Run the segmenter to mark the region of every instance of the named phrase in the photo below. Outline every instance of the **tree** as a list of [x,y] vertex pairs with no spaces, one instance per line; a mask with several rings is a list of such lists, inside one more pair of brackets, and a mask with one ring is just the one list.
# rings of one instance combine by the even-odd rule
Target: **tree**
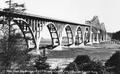
[[78,71],[78,68],[75,62],[72,62],[69,64],[68,65],[64,70],[65,71]]
[[87,63],[91,61],[88,55],[78,55],[74,61],[77,65],[79,65],[83,63]]
[[91,62],[84,64],[83,65],[82,70],[85,71],[98,71],[98,72],[103,70],[104,68],[101,62],[99,61],[91,61]]
[[113,32],[112,39],[119,40],[120,40],[120,31],[118,31],[114,33]]
[[[1,21],[3,25],[2,26],[4,26],[4,23],[6,27],[6,24],[8,28],[7,29],[8,32],[7,33],[5,32],[3,37],[4,38],[0,39],[0,46],[1,44],[0,48],[1,52],[0,53],[0,64],[4,66],[5,68],[9,68],[13,66],[11,65],[17,64],[17,66],[22,65],[23,67],[23,65],[26,61],[30,60],[31,56],[27,54],[30,50],[27,49],[26,46],[23,45],[22,47],[22,43],[25,43],[25,41],[19,41],[22,40],[26,40],[21,36],[19,35],[21,34],[16,34],[13,32],[12,34],[12,30],[13,31],[15,30],[11,27],[14,25],[11,24],[12,22],[13,17],[7,17],[4,16],[1,18],[5,18],[2,20],[0,20],[0,26],[1,28]],[[26,10],[24,4],[12,3],[11,0],[5,2],[8,3],[9,7],[2,10],[5,12],[12,13],[17,13],[21,14]],[[48,62],[47,64],[45,59],[44,61],[39,58],[40,59],[35,62],[37,64],[33,67],[35,67],[39,70],[44,69],[48,69],[49,67]]]
[[[27,52],[24,52],[28,49],[27,48],[25,44],[25,42],[23,38],[21,38],[20,34],[11,34],[9,38],[6,36],[5,36],[1,39],[0,40],[0,63],[1,61],[0,65],[4,67],[5,68],[12,68],[12,65],[15,65],[16,63],[17,67],[21,64],[22,64],[27,61],[28,61],[30,57],[31,56],[25,53]],[[9,42],[9,46],[8,44]]]
[[25,5],[24,4],[12,3],[12,1],[10,0],[9,0],[4,3],[7,3],[9,7],[8,8],[4,8],[3,11],[7,12],[18,13],[23,13],[26,9],[25,10]]
[[75,60],[71,63],[63,70],[68,71],[74,70],[73,71],[81,70],[82,66],[82,64],[89,63],[90,61],[90,60],[89,56],[85,55],[78,55]]
[[43,57],[39,56],[39,57],[35,62],[34,68],[35,66],[37,70],[49,70],[50,65],[47,63],[46,64],[47,57]]
[[111,58],[106,61],[105,65],[108,69],[109,72],[109,70],[112,71],[119,72],[120,70],[120,63],[119,65],[120,61],[120,51],[117,51],[110,57]]
[[102,63],[99,61],[94,61],[90,59],[88,55],[78,55],[74,61],[67,66],[64,70],[65,71],[102,71],[104,69]]
[[[24,64],[22,63],[27,61],[25,60],[28,60],[30,57],[31,56],[27,54],[28,52],[27,53],[27,48],[25,40],[21,35],[22,34],[17,33],[16,35],[15,30],[13,27],[12,20],[14,18],[10,17],[7,17],[3,16],[2,18],[4,19],[0,20],[0,34],[3,34],[3,36],[0,36],[0,65],[1,65],[6,68],[8,68],[9,66],[9,68],[16,64],[17,66],[21,64]],[[4,8],[3,11],[13,13],[23,13],[25,10],[24,4],[12,3],[12,1],[10,0],[5,2],[8,3],[9,7],[8,8]]]

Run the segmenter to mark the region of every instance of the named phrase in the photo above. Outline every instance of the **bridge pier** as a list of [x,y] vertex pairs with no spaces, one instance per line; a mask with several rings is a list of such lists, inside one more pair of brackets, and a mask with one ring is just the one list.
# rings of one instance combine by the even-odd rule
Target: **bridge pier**
[[100,31],[98,29],[97,35],[97,39],[96,43],[99,43],[100,41],[100,36],[99,38],[100,34]]
[[88,44],[91,45],[93,44],[93,33],[94,32],[90,31],[90,39],[88,40],[90,40]]

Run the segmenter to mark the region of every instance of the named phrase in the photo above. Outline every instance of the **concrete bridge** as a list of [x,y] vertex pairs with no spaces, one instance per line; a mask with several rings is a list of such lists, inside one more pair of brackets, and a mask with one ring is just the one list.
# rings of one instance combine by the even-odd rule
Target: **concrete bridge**
[[[67,47],[76,46],[85,45],[89,44],[98,43],[102,41],[105,41],[105,30],[102,29],[103,26],[97,25],[96,27],[96,22],[99,22],[99,20],[97,19],[90,21],[86,21],[86,24],[82,24],[76,23],[60,20],[50,18],[39,16],[34,15],[30,14],[22,14],[12,13],[0,11],[0,24],[3,28],[4,24],[5,24],[9,25],[13,27],[15,27],[17,26],[22,33],[24,38],[25,38],[26,44],[27,42],[27,47],[29,51],[33,50],[37,50],[38,51],[44,48],[53,49],[59,46],[63,46]],[[41,45],[43,40],[41,36],[41,34],[46,26],[47,30],[48,29],[50,35],[50,39],[50,43],[46,45]],[[45,39],[48,41],[49,41],[49,40]],[[99,26],[101,27],[98,27]],[[17,31],[16,32],[17,34]]]

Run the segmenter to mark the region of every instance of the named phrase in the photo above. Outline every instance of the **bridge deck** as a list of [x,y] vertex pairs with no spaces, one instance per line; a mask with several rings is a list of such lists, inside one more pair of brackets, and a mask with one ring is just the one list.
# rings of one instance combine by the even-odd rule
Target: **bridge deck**
[[26,13],[21,14],[17,13],[12,13],[0,11],[0,16],[5,16],[9,17],[22,18],[28,19],[32,19],[36,20],[34,19],[39,20],[48,21],[53,22],[66,23],[67,24],[78,25],[90,27],[89,25],[76,23],[72,22],[69,22],[67,21],[54,19],[42,16],[35,15]]

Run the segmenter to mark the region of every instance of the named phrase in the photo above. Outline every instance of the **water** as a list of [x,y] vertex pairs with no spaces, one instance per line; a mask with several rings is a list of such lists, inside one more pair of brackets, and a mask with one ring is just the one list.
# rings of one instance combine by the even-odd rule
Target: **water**
[[[112,56],[113,52],[114,54],[116,50],[120,50],[120,45],[112,44],[106,44],[108,45],[103,45],[91,46],[77,47],[61,47],[62,50],[53,50],[48,53],[50,54],[47,54],[48,58],[48,62],[50,63],[54,63],[55,64],[54,67],[57,66],[62,66],[63,68],[63,64],[65,66],[64,67],[75,59],[77,55],[86,55],[90,56],[91,59],[98,60],[107,60],[108,59]],[[64,64],[65,62],[67,64]]]

